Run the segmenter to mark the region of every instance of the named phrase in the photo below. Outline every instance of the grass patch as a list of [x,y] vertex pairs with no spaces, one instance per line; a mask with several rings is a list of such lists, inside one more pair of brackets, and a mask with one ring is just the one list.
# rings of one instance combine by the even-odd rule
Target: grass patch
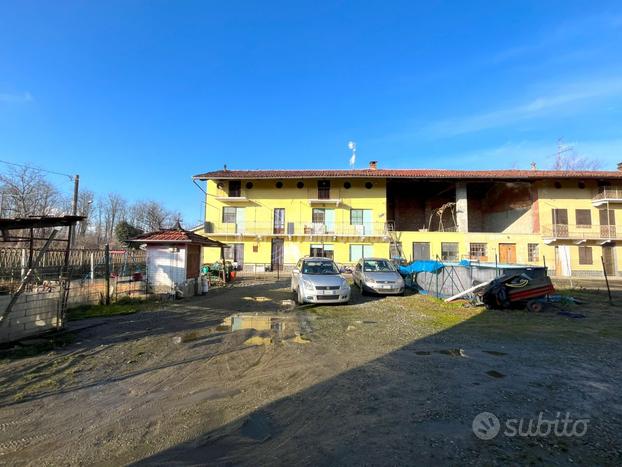
[[98,317],[105,317],[132,314],[141,311],[150,310],[154,308],[157,304],[155,300],[150,300],[126,298],[122,298],[116,302],[109,305],[97,304],[99,305],[81,305],[67,310],[67,316],[69,320],[77,320]]

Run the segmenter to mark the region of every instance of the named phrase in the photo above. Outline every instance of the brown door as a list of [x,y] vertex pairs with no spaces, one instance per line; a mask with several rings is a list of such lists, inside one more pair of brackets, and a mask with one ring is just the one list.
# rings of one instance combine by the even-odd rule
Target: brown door
[[284,239],[276,238],[272,240],[271,263],[271,268],[273,272],[277,270],[282,271],[284,262]]
[[614,247],[610,245],[604,245],[602,248],[602,252],[605,269],[607,275],[615,275],[615,264],[614,251]]
[[600,228],[601,238],[612,238],[612,239],[616,237],[615,215],[615,211],[610,209],[603,209],[599,210],[599,214]]
[[568,216],[567,209],[553,209],[552,212],[553,236],[559,237],[568,238]]
[[511,264],[516,263],[516,244],[512,243],[499,243],[499,262],[502,263]]

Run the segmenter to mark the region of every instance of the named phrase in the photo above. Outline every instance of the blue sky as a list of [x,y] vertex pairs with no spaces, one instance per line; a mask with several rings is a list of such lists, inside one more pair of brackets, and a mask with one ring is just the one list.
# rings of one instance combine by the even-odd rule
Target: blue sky
[[219,168],[225,163],[231,168],[347,168],[349,139],[358,143],[358,168],[376,159],[381,167],[495,168],[527,168],[532,160],[543,168],[551,164],[558,137],[574,145],[580,155],[601,160],[603,169],[613,169],[622,158],[622,10],[621,2],[523,1],[519,2],[399,1],[172,1],[0,1],[0,159],[32,164],[60,172],[80,173],[83,185],[99,193],[118,192],[130,199],[155,198],[183,214],[187,225],[201,217],[201,195],[189,179],[194,174]]

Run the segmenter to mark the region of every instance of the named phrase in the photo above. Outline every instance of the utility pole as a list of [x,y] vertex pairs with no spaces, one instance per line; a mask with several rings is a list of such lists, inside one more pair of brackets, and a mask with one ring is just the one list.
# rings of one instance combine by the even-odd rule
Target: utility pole
[[74,177],[74,188],[72,206],[72,215],[77,215],[78,205],[79,182],[79,175],[76,174]]
[[[71,215],[76,216],[78,212],[78,206],[79,184],[79,176],[80,175],[76,174],[73,179],[74,179],[74,187],[72,203],[72,208]],[[74,225],[69,226],[68,240],[70,248],[75,242]],[[77,226],[77,222],[75,225]]]

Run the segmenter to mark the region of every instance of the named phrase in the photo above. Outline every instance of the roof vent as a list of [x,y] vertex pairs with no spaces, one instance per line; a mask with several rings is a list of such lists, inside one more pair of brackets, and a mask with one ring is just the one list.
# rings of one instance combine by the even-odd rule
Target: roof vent
[[370,161],[369,164],[369,169],[372,170],[377,170],[377,161]]
[[537,170],[537,166],[536,162],[531,162],[531,170]]
[[617,167],[618,171],[622,171],[622,162],[621,162],[617,164]]

